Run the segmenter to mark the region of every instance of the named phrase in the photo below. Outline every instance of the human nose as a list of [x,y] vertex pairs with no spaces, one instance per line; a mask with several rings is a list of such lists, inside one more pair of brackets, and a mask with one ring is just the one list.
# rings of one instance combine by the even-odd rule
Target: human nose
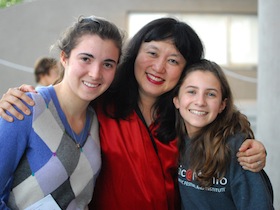
[[205,106],[206,104],[206,100],[204,94],[197,94],[196,100],[196,104],[199,106]]
[[157,59],[159,60],[156,60],[153,66],[153,68],[156,72],[160,73],[164,73],[165,71],[165,64],[164,60],[160,59]]
[[101,68],[99,64],[96,63],[91,66],[89,71],[88,74],[91,78],[95,79],[99,79],[101,76]]

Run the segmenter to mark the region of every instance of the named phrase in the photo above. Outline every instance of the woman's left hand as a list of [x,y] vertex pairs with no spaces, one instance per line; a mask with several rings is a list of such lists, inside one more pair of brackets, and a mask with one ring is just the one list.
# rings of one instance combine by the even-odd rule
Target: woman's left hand
[[239,149],[239,151],[237,154],[238,160],[240,164],[245,170],[249,170],[253,172],[258,172],[264,168],[266,163],[266,150],[263,144],[259,141],[252,139],[246,139],[243,143]]

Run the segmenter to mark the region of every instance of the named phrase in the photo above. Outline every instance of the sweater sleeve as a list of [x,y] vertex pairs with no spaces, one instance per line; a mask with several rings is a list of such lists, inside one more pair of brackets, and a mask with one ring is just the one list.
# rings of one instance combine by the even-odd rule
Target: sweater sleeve
[[232,197],[237,209],[240,210],[247,209],[270,210],[274,209],[270,193],[266,184],[260,172],[256,173],[243,169],[239,164],[235,155],[239,147],[243,141],[242,137],[240,136],[232,140],[230,144],[232,151],[232,159],[230,169],[231,191]]
[[[28,144],[29,134],[32,127],[32,114],[26,117],[22,121],[15,119],[13,123],[8,122],[1,118],[0,119],[0,152],[1,156],[0,163],[0,210],[9,209],[6,205],[6,203],[8,200],[10,191],[12,187],[13,178],[13,174],[16,169],[18,164],[22,157]],[[33,109],[27,105],[31,111]]]

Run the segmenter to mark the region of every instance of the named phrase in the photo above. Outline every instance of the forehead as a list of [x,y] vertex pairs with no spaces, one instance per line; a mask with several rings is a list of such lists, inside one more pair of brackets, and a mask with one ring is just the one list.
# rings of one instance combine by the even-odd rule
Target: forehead
[[86,34],[82,35],[77,39],[76,46],[80,45],[82,43],[88,42],[92,42],[96,44],[97,45],[99,45],[101,43],[110,43],[110,44],[114,43],[114,44],[117,49],[117,45],[115,44],[115,40],[107,38],[102,38],[100,35],[96,34]]
[[120,49],[119,49],[113,39],[102,39],[99,35],[95,34],[87,34],[85,35],[84,35],[79,38],[75,47],[73,50],[78,51],[80,50],[91,53],[96,52],[101,52],[110,56],[115,56],[119,57],[120,53]]
[[184,80],[184,84],[187,85],[195,85],[201,87],[209,88],[211,87],[215,87],[220,89],[221,85],[221,84],[217,77],[212,72],[203,70],[195,70],[187,74]]
[[175,45],[174,46],[174,42],[173,41],[168,39],[168,40],[151,41],[149,42],[142,42],[141,47],[152,47],[160,49],[163,47],[168,46],[170,48],[171,48],[176,51],[179,52]]

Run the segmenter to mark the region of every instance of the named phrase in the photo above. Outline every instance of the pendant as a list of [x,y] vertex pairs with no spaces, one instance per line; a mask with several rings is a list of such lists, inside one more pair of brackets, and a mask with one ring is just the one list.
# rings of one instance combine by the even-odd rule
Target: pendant
[[80,144],[77,143],[76,145],[78,149],[81,148]]

